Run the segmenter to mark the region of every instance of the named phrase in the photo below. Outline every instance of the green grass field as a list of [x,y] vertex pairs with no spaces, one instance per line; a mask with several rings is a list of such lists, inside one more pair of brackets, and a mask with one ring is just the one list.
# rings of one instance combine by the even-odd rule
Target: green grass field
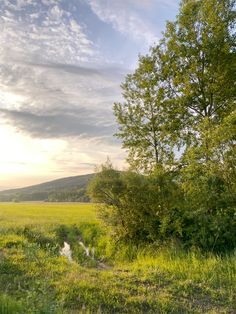
[[84,203],[79,204],[77,203],[33,203],[29,202],[27,203],[0,203],[0,219],[1,227],[7,228],[11,227],[32,225],[39,226],[49,226],[61,224],[77,224],[83,222],[97,222],[95,206],[90,204]]
[[[130,245],[124,246],[116,244],[108,236],[100,221],[96,217],[96,209],[94,205],[87,204],[33,203],[0,203],[0,313],[177,313],[236,313],[236,254],[222,257],[210,254],[203,256],[199,251],[184,252],[174,246],[160,249],[157,245],[143,248]],[[69,262],[66,257],[60,256],[59,251],[64,240],[71,244],[73,261]],[[87,257],[79,243],[81,238],[86,246],[95,246],[95,260]]]

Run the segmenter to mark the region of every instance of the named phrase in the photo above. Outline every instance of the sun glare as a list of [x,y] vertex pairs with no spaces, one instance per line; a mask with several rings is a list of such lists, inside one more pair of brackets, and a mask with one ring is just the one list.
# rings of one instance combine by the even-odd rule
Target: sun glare
[[23,96],[19,94],[9,91],[4,90],[4,87],[0,86],[1,87],[0,92],[0,104],[4,106],[4,108],[12,108],[13,105],[15,109],[16,108],[19,107],[25,100],[26,98]]
[[2,176],[6,176],[10,174],[27,174],[34,173],[39,174],[44,173],[50,170],[53,166],[53,157],[65,148],[66,144],[63,140],[37,139],[33,139],[27,136],[15,131],[12,127],[0,126],[0,144],[2,148],[3,148],[0,155],[0,172]]

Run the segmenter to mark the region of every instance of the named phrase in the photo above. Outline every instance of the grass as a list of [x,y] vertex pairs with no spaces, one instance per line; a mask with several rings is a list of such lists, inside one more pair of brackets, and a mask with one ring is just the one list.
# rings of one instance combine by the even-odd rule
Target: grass
[[[236,313],[236,255],[220,257],[212,254],[204,255],[197,251],[185,252],[175,246],[163,248],[153,245],[145,248],[130,246],[115,245],[105,232],[100,222],[96,218],[96,210],[93,205],[81,204],[15,203],[17,204],[0,204],[0,313],[101,313]],[[82,238],[86,245],[95,245],[96,262],[86,257],[78,242],[78,237]],[[59,255],[59,249],[65,239],[71,244],[73,255],[73,263],[68,262],[66,258]]]
[[67,224],[69,225],[82,222],[97,222],[95,205],[84,203],[34,203],[28,202],[30,203],[0,203],[0,224],[1,228],[6,228],[20,226],[34,225],[40,227],[42,226],[47,227],[60,224]]

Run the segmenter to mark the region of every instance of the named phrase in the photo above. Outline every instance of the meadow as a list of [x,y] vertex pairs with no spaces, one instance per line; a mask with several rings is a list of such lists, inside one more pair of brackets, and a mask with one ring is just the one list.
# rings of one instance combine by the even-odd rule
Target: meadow
[[[212,254],[203,254],[196,249],[187,252],[175,245],[169,244],[161,248],[158,243],[143,247],[138,247],[131,244],[122,245],[114,242],[97,216],[98,209],[92,204],[64,203],[0,203],[0,313],[123,313],[236,313],[236,254],[220,256]],[[69,262],[65,256],[60,256],[59,252],[65,240],[71,245],[73,262]],[[87,247],[95,247],[95,259],[88,257],[78,241],[83,241]]]

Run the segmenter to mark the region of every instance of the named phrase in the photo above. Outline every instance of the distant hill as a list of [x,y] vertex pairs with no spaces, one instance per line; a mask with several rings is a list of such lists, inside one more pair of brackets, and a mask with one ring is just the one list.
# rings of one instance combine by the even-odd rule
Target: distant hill
[[64,178],[51,181],[35,185],[22,188],[0,191],[0,201],[56,201],[60,202],[67,201],[90,202],[89,198],[86,194],[87,187],[89,182],[94,176],[94,174],[86,174],[88,175],[83,175]]

